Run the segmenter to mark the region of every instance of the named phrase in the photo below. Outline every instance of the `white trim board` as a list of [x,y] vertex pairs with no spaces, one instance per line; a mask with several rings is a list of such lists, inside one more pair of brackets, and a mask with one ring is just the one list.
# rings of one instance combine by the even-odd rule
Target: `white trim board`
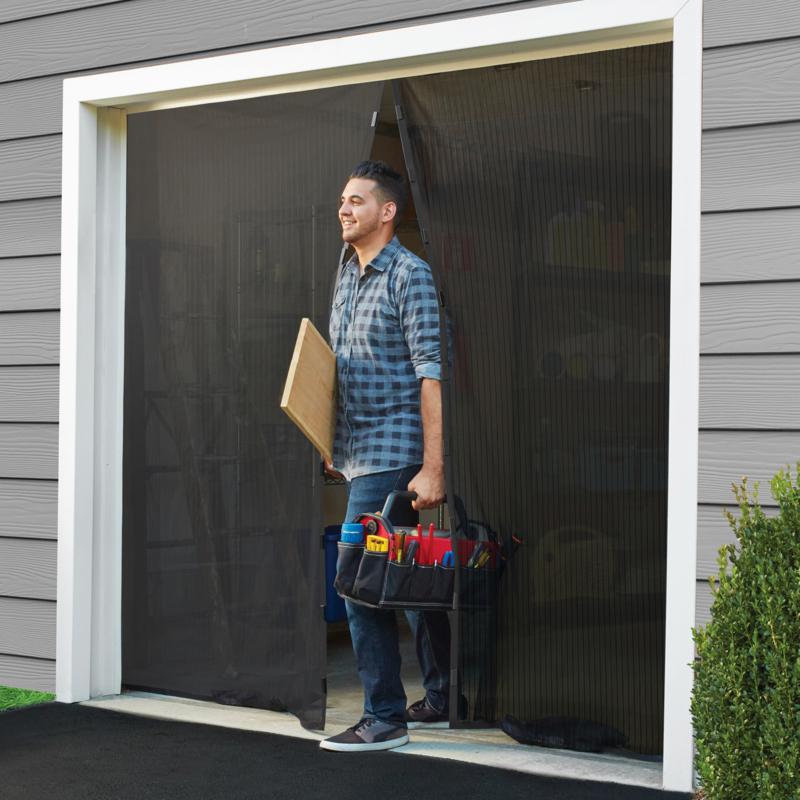
[[667,614],[663,786],[688,792],[692,786],[692,733],[689,703],[694,615],[698,428],[700,172],[702,0],[577,0],[550,6],[486,14],[350,36],[69,79],[63,83],[63,139],[58,584],[56,690],[59,701],[72,702],[120,692],[121,663],[122,397],[124,348],[125,122],[128,113],[508,62],[673,40],[673,166],[670,427],[667,565]]

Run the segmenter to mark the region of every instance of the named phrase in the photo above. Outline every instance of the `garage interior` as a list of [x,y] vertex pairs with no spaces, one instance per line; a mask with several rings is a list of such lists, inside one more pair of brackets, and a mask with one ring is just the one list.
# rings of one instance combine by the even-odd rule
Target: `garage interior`
[[[461,576],[457,611],[452,613],[453,659],[467,711],[453,725],[482,728],[490,744],[502,719],[589,721],[621,733],[631,757],[657,758],[662,749],[666,533],[667,413],[669,352],[671,45],[662,44],[414,77],[384,84],[362,84],[130,115],[128,131],[128,172],[123,553],[123,683],[129,690],[295,714],[310,729],[352,724],[360,715],[360,693],[345,625],[323,619],[324,571],[320,538],[326,527],[342,523],[345,487],[325,484],[315,452],[277,407],[300,319],[308,315],[323,332],[340,243],[336,210],[342,181],[357,161],[376,156],[402,170],[413,162],[414,200],[397,233],[403,244],[431,261],[454,337],[446,393],[449,437],[448,496],[460,498],[459,514],[448,508],[458,537],[489,529],[506,552],[502,573]],[[402,639],[409,702],[423,696],[409,635]],[[418,223],[426,217],[426,250]]]

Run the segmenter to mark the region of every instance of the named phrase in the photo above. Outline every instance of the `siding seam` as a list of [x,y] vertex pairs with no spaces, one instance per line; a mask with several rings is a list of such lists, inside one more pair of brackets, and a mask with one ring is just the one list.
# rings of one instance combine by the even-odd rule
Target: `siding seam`
[[0,257],[0,264],[4,261],[8,260],[9,261],[14,260],[55,256],[59,256],[61,255],[60,251],[50,252],[34,253],[16,256],[4,256]]
[[781,120],[773,120],[761,122],[745,123],[737,125],[732,124],[716,126],[703,126],[703,134],[723,131],[743,130],[767,127],[776,127],[793,125],[797,125],[799,120],[796,118]]
[[[62,132],[60,131],[55,132],[38,134],[32,134],[24,136],[17,136],[0,140],[0,145],[12,142],[17,142],[45,138],[49,138],[57,136],[62,137]],[[123,1],[127,2],[130,0],[125,0]]]
[[[795,433],[800,429],[796,428],[788,428],[784,427],[778,428],[770,428],[762,427],[754,428],[732,427],[717,427],[699,426],[698,432],[729,433]],[[36,423],[39,424],[54,424],[52,423]],[[35,424],[33,423],[23,423],[26,424]]]
[[56,659],[29,655],[22,655],[15,653],[8,653],[0,650],[0,656],[10,658],[30,659],[47,663],[54,663]]
[[741,279],[728,281],[724,280],[716,281],[701,281],[701,287],[728,286],[735,286],[742,285],[747,286],[752,285],[775,284],[791,284],[800,283],[800,275],[795,278],[756,278],[749,280],[745,280]]
[[42,308],[19,310],[0,310],[0,315],[7,316],[23,314],[25,315],[51,313],[60,311],[60,307],[45,307],[47,308]]
[[800,209],[800,204],[793,204],[760,206],[756,206],[743,208],[717,209],[709,209],[701,212],[701,216],[720,214],[742,213],[746,212],[769,211],[787,209]]
[[29,600],[42,602],[46,602],[54,604],[57,602],[55,599],[38,597],[27,595],[8,595],[0,592],[0,599],[17,600]]
[[[311,43],[339,38],[344,34],[351,35],[382,31],[390,31],[423,23],[455,19],[463,19],[472,16],[484,16],[530,5],[530,0],[511,0],[510,2],[484,7],[475,7],[460,11],[454,10],[362,25],[342,27],[315,33],[281,37],[274,39],[226,45],[219,47],[162,56],[160,60],[186,60],[230,52],[243,52],[271,46],[282,46],[293,42],[300,43]],[[80,68],[0,81],[0,86],[42,78],[49,78],[87,72],[87,67]],[[134,66],[145,63],[153,63],[154,59],[148,58],[103,65],[96,68],[88,67],[92,71],[102,72],[125,66]],[[104,6],[92,6],[58,13],[73,14]],[[12,20],[2,25],[12,25],[21,20]]]
[[727,44],[703,46],[703,53],[739,47],[744,47],[752,45],[760,45],[781,42],[785,42],[800,38],[796,34],[774,37],[726,43]]
[[[63,195],[59,194],[46,195],[29,197],[22,197],[12,198],[4,200],[0,200],[0,207],[6,204],[33,201],[39,201],[56,199],[60,199]],[[32,257],[27,255],[21,257]]]
[[65,15],[81,11],[90,8],[98,8],[110,5],[117,5],[126,2],[131,2],[131,0],[106,0],[106,2],[98,3],[88,6],[77,7],[64,10],[55,10],[24,17],[15,17],[12,19],[3,20],[0,25],[9,25],[15,23],[26,21],[34,19],[38,19],[60,15]]

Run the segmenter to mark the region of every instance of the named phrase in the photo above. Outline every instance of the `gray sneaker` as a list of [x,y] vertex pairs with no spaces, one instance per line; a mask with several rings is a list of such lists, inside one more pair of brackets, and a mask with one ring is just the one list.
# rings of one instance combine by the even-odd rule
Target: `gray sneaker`
[[361,752],[393,749],[408,743],[409,737],[406,728],[398,725],[394,725],[372,718],[363,718],[358,723],[339,734],[321,741],[320,747],[327,750],[343,752]]

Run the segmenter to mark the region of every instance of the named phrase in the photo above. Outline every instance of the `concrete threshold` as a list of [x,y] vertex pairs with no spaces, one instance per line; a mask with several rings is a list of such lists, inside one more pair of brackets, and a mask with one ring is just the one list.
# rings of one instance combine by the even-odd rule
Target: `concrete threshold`
[[[658,789],[662,788],[662,768],[660,763],[603,754],[587,754],[518,744],[498,729],[462,730],[439,729],[410,731],[410,744],[389,752],[399,755],[417,755],[461,761],[538,775],[616,783]],[[337,733],[353,721],[343,725],[335,713],[330,714],[326,730],[319,732],[303,729],[294,715],[158,694],[131,691],[119,695],[97,698],[81,703],[87,706],[160,719],[202,724],[316,740]]]

